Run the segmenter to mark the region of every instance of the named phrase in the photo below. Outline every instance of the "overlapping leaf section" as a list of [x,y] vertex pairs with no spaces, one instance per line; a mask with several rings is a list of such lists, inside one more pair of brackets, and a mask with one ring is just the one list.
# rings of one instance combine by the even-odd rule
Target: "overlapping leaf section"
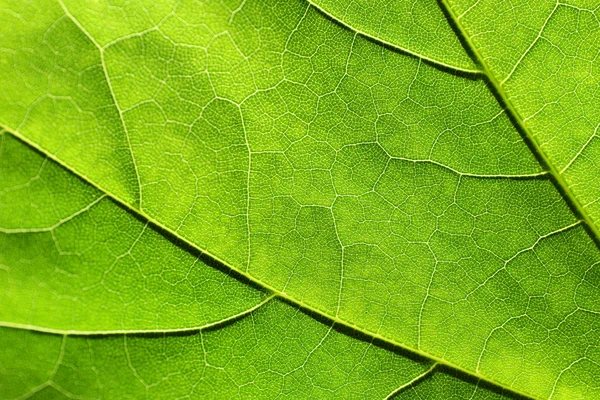
[[[599,251],[482,80],[451,71],[452,60],[440,59],[439,66],[362,36],[357,30],[433,61],[439,52],[429,44],[411,43],[412,35],[397,27],[383,33],[375,24],[388,18],[377,7],[368,19],[360,19],[360,2],[341,15],[336,1],[319,4],[343,26],[305,1],[179,2],[175,4],[134,2],[117,9],[98,3],[91,8],[43,0],[17,5],[4,14],[0,124],[70,169],[69,173],[8,138],[2,141],[12,176],[7,185],[2,242],[8,300],[20,309],[6,312],[5,321],[62,330],[163,330],[199,327],[250,312],[269,296],[201,263],[196,253],[164,238],[172,234],[219,259],[268,290],[356,330],[411,349],[517,391],[540,397],[578,398],[595,394],[600,294],[594,284],[600,263]],[[273,303],[217,331],[183,337],[78,339],[9,332],[15,343],[54,341],[55,355],[48,355],[27,388],[44,391],[48,381],[74,395],[73,382],[59,383],[63,363],[88,348],[92,358],[78,361],[81,374],[104,368],[101,359],[111,353],[123,363],[105,367],[113,375],[126,366],[150,393],[164,378],[188,371],[199,392],[222,372],[239,376],[231,387],[259,391],[273,373],[283,377],[277,390],[301,396],[324,386],[329,393],[380,396],[428,372],[433,363],[412,360],[346,336],[282,303]],[[448,35],[451,30],[434,1],[418,6],[431,11],[420,30]],[[320,359],[331,338],[350,353],[346,361]],[[444,378],[456,385],[467,385],[447,375],[432,374],[424,383],[443,391]],[[205,336],[224,343],[222,348],[208,352]],[[238,343],[251,370],[235,363]],[[285,382],[294,369],[301,368],[304,381]],[[64,198],[65,188],[83,184],[76,196]],[[444,53],[462,65],[467,53]],[[310,327],[304,332],[285,323],[289,319]],[[150,361],[150,355],[162,351],[168,362]],[[290,334],[298,340],[290,352],[285,337]],[[103,313],[86,318],[87,304]],[[77,174],[99,189],[91,189],[70,174]],[[27,290],[44,297],[31,304]],[[386,383],[369,385],[375,374]],[[369,357],[376,361],[377,368],[367,368]],[[132,208],[125,212],[114,201]],[[407,12],[403,2],[397,15]]]

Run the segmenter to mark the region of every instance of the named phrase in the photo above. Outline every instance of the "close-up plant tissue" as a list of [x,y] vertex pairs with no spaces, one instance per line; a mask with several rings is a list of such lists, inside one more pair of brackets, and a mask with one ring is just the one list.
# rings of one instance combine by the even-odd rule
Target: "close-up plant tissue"
[[600,399],[600,0],[217,0],[0,0],[0,399],[507,399]]

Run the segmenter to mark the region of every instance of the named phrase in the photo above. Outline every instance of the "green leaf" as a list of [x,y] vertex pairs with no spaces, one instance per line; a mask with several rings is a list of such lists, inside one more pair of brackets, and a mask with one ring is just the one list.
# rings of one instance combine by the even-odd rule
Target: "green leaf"
[[43,0],[0,0],[0,124],[5,131],[0,137],[0,322],[7,351],[0,354],[0,395],[6,398],[38,396],[87,398],[272,397],[445,398],[597,398],[600,394],[600,286],[600,197],[597,96],[599,39],[598,4],[476,0],[349,2],[332,0],[181,2],[139,0],[119,3]]
[[3,250],[0,259],[7,275],[2,281],[0,319],[7,325],[27,328],[31,326],[77,334],[99,334],[105,332],[125,332],[197,330],[256,308],[269,298],[267,293],[249,286],[206,264],[197,251],[166,238],[151,224],[137,219],[100,192],[65,170],[6,134],[1,134],[2,146],[0,173],[3,177],[0,189],[3,211],[0,217],[0,246]]

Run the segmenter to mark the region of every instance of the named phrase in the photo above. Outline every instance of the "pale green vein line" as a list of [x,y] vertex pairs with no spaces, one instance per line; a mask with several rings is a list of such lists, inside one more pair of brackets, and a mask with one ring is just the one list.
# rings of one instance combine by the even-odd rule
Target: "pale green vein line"
[[70,12],[63,2],[62,0],[57,0],[64,13],[93,44],[99,51],[101,61],[101,65],[105,79],[111,95],[112,100],[117,111],[122,125],[135,172],[139,191],[138,198],[139,204],[139,208],[142,209],[142,201],[143,197],[141,180],[134,154],[129,135],[124,119],[122,110],[118,103],[116,96],[109,77],[104,56],[104,49],[86,29],[79,22]]
[[464,176],[468,177],[488,179],[535,179],[540,177],[549,176],[549,171],[543,171],[538,173],[526,174],[516,174],[512,175],[508,174],[480,174],[463,172],[455,169],[442,163],[433,160],[427,159],[411,159],[407,158],[390,156],[390,159],[416,163],[416,164],[423,163],[427,163],[435,165],[445,169],[454,173],[460,176]]
[[387,396],[383,400],[388,400],[405,389],[411,386],[428,376],[438,367],[439,363],[435,362],[437,363],[433,363],[431,367],[425,371],[408,382],[400,386],[393,391]]
[[[487,179],[536,179],[541,177],[550,176],[550,171],[547,170],[535,173],[527,174],[480,174],[461,171],[451,167],[443,163],[434,160],[430,158],[426,159],[419,159],[404,157],[393,156],[382,146],[377,142],[361,142],[363,143],[351,144],[343,147],[355,147],[364,144],[377,144],[383,151],[390,160],[395,160],[414,163],[417,164],[430,164],[438,166],[460,176]],[[254,153],[256,154],[279,153],[281,152],[273,152],[265,151]]]
[[444,63],[444,62],[431,58],[389,42],[360,30],[352,26],[337,18],[311,0],[306,0],[309,4],[320,12],[328,17],[362,36],[405,53],[409,54],[418,58],[439,66],[445,68],[463,73],[479,75],[484,71],[479,70],[464,68]]
[[563,174],[566,170],[570,168],[571,166],[582,154],[592,141],[594,138],[598,137],[598,129],[600,126],[600,124],[598,124],[595,129],[593,134],[591,136],[576,154],[569,162],[560,172],[560,174]]
[[[30,178],[26,183],[6,188],[1,191],[0,190],[0,195],[11,192],[20,190],[24,188],[29,187],[31,186],[32,182],[39,180],[42,172],[46,165],[47,159],[44,159],[44,160],[40,166],[36,175]],[[3,138],[3,135],[4,131],[0,131],[1,138]],[[0,149],[0,156],[2,152],[1,146]]]
[[460,15],[456,18],[460,19],[464,17],[466,15],[479,4],[481,0],[478,0],[475,2],[469,7]]
[[548,168],[549,172],[556,182],[556,184],[562,191],[564,196],[572,205],[582,218],[589,229],[596,245],[600,247],[600,230],[594,223],[591,218],[565,181],[561,173],[548,157],[541,147],[534,134],[532,133],[524,122],[522,116],[518,113],[501,85],[492,73],[478,50],[473,44],[447,0],[439,0],[453,21],[468,46],[475,56],[479,64],[482,66],[483,72],[487,77],[497,93],[505,104],[508,112],[514,119],[516,123],[529,140],[532,146],[534,151]]
[[53,380],[60,366],[61,366],[64,355],[66,342],[66,336],[63,336],[59,353],[57,360],[47,380],[39,385],[33,387],[30,391],[26,393],[21,396],[17,397],[17,399],[27,399],[49,386],[52,386]]
[[539,40],[542,36],[544,30],[548,24],[548,23],[560,5],[557,1],[554,8],[549,15],[543,24],[538,33],[538,34],[527,49],[525,51],[517,61],[511,70],[504,79],[499,84],[502,85],[509,80],[518,67],[521,63],[524,58],[529,54],[531,50]]
[[525,252],[531,251],[539,245],[541,241],[548,238],[570,230],[580,225],[585,221],[581,220],[577,220],[577,221],[569,225],[540,236],[532,245],[526,248],[522,249],[517,252],[511,257],[505,261],[505,265],[511,262],[521,254]]
[[[505,260],[503,267],[497,270],[480,284],[477,289],[483,287],[501,271],[506,270],[506,267],[520,255],[529,251],[533,251],[542,241],[553,236],[555,236],[568,231],[582,224],[583,220],[579,220],[574,223],[543,235],[538,238],[531,246],[518,251],[511,257]],[[479,355],[476,367],[476,371],[479,372],[484,355],[487,349],[488,343],[495,332],[500,329],[504,329],[504,325],[509,321],[517,318],[521,318],[522,316],[511,317],[511,318],[503,324],[493,329],[485,340],[483,347]]]
[[132,373],[145,388],[146,392],[146,398],[148,398],[148,394],[147,392],[149,388],[149,386],[146,382],[139,374],[137,370],[131,361],[131,358],[127,344],[127,336],[124,336],[123,341],[124,353],[125,351],[128,366]]
[[0,227],[0,233],[8,234],[29,233],[37,233],[48,232],[52,231],[56,229],[65,223],[84,213],[88,211],[97,204],[103,199],[107,197],[106,193],[102,195],[92,202],[83,208],[68,216],[60,220],[54,224],[48,227],[34,228],[6,228]]
[[[160,27],[160,23],[156,26],[154,26],[145,30],[126,35],[120,37],[109,42],[102,46],[102,50],[104,51],[111,47],[116,45],[129,39],[136,38],[141,38],[151,32],[160,32],[159,27]],[[127,109],[122,110],[126,111]]]
[[555,380],[552,390],[548,398],[548,400],[552,399],[554,396],[556,389],[556,387],[562,376],[566,371],[568,371],[576,365],[586,358],[581,358],[574,361],[562,370],[561,371]]
[[252,307],[233,315],[227,317],[220,320],[197,326],[184,328],[162,329],[143,329],[131,330],[127,329],[103,330],[69,330],[57,329],[29,324],[16,323],[5,321],[0,321],[0,327],[24,330],[61,335],[76,336],[105,335],[151,334],[167,334],[176,333],[195,332],[218,326],[245,316],[255,311],[277,297],[275,294],[271,294],[261,302]]
[[250,143],[248,139],[248,135],[243,113],[242,112],[241,108],[238,104],[237,107],[240,115],[240,119],[244,135],[244,139],[246,146],[248,150],[248,162],[247,166],[248,170],[246,178],[246,217],[247,251],[248,252],[246,264],[246,270],[248,270],[250,266],[251,258],[251,239],[250,216],[250,187],[252,167],[252,153]]
[[247,0],[243,0],[237,8],[233,10],[229,19],[228,23],[230,24],[232,23],[234,18],[235,18],[235,15],[241,11],[245,5]]
[[101,190],[133,213],[145,219],[166,232],[221,264],[243,276],[250,281],[297,306],[321,316],[329,321],[340,324],[365,335],[380,340],[437,362],[441,365],[445,365],[452,369],[459,371],[504,389],[526,397],[536,399],[536,397],[505,386],[493,379],[451,363],[439,357],[427,353],[404,344],[380,334],[365,329],[353,323],[331,315],[326,311],[317,308],[293,297],[259,280],[242,269],[235,267],[219,257],[209,252],[150,216],[126,202],[108,190],[88,178],[43,148],[17,132],[0,126],[9,133],[23,142],[42,153],[75,175],[80,177],[92,186]]
[[339,287],[337,303],[336,312],[336,317],[338,317],[341,309],[342,301],[342,295],[344,286],[345,270],[344,272],[345,256],[345,251],[346,245],[345,247],[340,237],[336,218],[332,208],[330,208],[330,211],[335,233],[336,239],[339,244],[341,253],[340,262],[340,283]]
[[321,339],[308,353],[305,358],[304,362],[298,369],[304,367],[308,361],[312,356],[323,344],[333,330],[334,325],[332,323],[329,328],[325,334]]
[[56,383],[56,382],[52,381],[48,383],[48,387],[51,387],[64,396],[64,398],[68,398],[76,400],[90,400],[90,398],[88,397],[84,397],[76,395],[75,394],[68,391],[60,386]]

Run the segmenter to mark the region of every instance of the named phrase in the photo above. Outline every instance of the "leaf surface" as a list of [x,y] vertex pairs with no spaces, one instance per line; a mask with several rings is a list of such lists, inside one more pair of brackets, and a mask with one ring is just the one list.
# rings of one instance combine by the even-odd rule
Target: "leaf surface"
[[230,275],[205,264],[197,252],[169,240],[147,222],[140,221],[106,196],[59,166],[5,133],[1,135],[0,173],[3,178],[0,187],[2,210],[0,218],[0,265],[5,266],[0,295],[0,317],[5,324],[53,332],[58,331],[76,334],[97,334],[109,332],[178,331],[195,329],[220,322],[251,310],[264,302],[269,294],[233,279]]
[[[231,329],[272,343],[246,359],[264,359],[286,335],[264,327],[281,325],[291,309],[314,327],[297,341],[312,344],[310,335],[335,326],[388,343],[372,352],[385,366],[346,375],[344,389],[360,397],[384,397],[398,387],[398,397],[450,393],[482,393],[483,398],[519,393],[538,398],[592,398],[597,395],[600,294],[596,281],[599,266],[595,142],[595,9],[587,5],[557,5],[548,12],[542,2],[523,8],[488,2],[402,2],[384,3],[320,1],[158,2],[135,1],[121,7],[65,1],[2,3],[0,122],[9,134],[2,134],[1,238],[4,303],[0,316],[6,326],[67,334],[58,348],[70,344],[118,352],[130,336],[112,336],[130,331],[202,331],[214,323],[214,342],[225,341]],[[47,372],[61,369],[57,361],[30,371],[19,364],[3,370],[24,368],[20,375],[43,377],[14,391],[18,397],[48,381]],[[191,350],[204,333],[193,333],[185,343],[177,336],[162,336],[161,347]],[[355,361],[365,344],[348,332],[335,331]],[[149,365],[151,371],[169,376],[163,369],[196,362],[186,359]],[[280,385],[261,393],[303,397],[309,392],[287,392]],[[336,393],[334,376],[320,384],[298,384],[305,389],[315,385]],[[150,354],[158,352],[149,337],[133,337]],[[299,349],[290,360],[279,359],[284,370],[306,356]],[[34,342],[57,341],[56,337],[31,333]],[[498,385],[480,392],[474,378]],[[76,335],[95,332],[109,334],[90,341]],[[365,389],[372,373],[387,377]],[[8,330],[16,343],[25,341],[18,331]],[[327,361],[318,361],[313,368],[328,371]],[[231,373],[243,375],[248,368],[235,365]],[[69,362],[86,371],[86,359]],[[211,382],[201,374],[189,381]],[[497,20],[488,16],[509,7]],[[405,349],[425,359],[410,358]],[[32,304],[29,292],[41,297]]]

